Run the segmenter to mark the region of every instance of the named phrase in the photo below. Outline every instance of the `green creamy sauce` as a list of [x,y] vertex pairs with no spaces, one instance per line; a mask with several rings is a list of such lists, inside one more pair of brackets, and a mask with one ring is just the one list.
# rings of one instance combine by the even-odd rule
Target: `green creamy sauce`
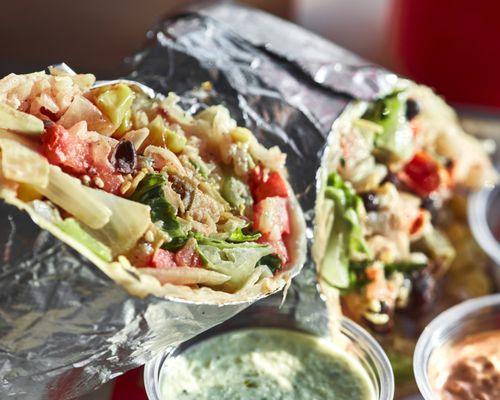
[[161,375],[160,388],[163,400],[202,399],[260,400],[297,399],[374,400],[375,395],[367,374],[355,359],[328,341],[310,335],[282,329],[250,329],[231,332],[213,337],[189,348],[180,355],[168,361],[163,367]]

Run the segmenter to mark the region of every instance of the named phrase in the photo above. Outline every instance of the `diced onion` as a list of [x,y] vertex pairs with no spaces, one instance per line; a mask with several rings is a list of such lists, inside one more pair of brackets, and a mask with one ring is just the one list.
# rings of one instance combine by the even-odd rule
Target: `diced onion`
[[94,193],[95,189],[91,189],[83,185],[80,180],[65,173],[57,166],[50,165],[49,181],[46,187],[37,187],[37,190],[54,203],[72,215],[78,220],[92,228],[96,229],[101,228],[109,222],[112,214],[111,209]]
[[220,285],[228,281],[230,277],[221,273],[201,268],[185,267],[174,267],[172,268],[165,268],[161,269],[153,268],[142,268],[137,270],[138,273],[154,276],[163,284],[168,283],[178,285],[183,285],[204,284],[210,286],[215,286]]
[[99,131],[109,129],[111,124],[106,119],[100,110],[89,100],[82,96],[76,96],[66,111],[59,120],[58,124],[68,129],[70,128],[80,121],[86,121],[88,126],[88,130]]
[[25,183],[42,187],[46,187],[49,179],[49,163],[43,156],[36,151],[35,147],[27,141],[15,134],[3,131],[0,131],[0,139],[1,159],[2,175],[8,179],[17,182]]
[[114,256],[127,253],[137,242],[151,225],[150,211],[150,207],[134,201],[128,200],[106,192],[101,190],[83,187],[91,197],[94,204],[98,202],[105,205],[107,209],[111,210],[111,216],[108,223],[99,229],[90,229],[88,230],[95,238],[111,248]]
[[135,149],[139,149],[149,134],[149,129],[145,127],[139,129],[127,132],[122,138],[124,140],[128,140],[132,142],[135,148]]
[[166,148],[150,145],[144,150],[144,155],[153,159],[155,169],[160,170],[166,168],[169,173],[173,173],[182,176],[186,175],[185,169],[175,154]]

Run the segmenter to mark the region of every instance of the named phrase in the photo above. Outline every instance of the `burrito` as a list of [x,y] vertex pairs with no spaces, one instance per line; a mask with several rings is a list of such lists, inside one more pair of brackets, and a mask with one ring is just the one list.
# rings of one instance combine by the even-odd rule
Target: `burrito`
[[301,267],[305,256],[304,219],[287,179],[284,154],[276,147],[266,148],[258,142],[250,130],[237,124],[223,105],[206,105],[210,97],[210,83],[206,82],[199,88],[200,110],[193,116],[178,105],[179,97],[172,92],[167,97],[150,95],[138,84],[127,80],[96,84],[92,74],[69,74],[57,69],[49,69],[50,73],[40,72],[23,75],[11,74],[0,80],[0,196],[7,202],[27,212],[35,223],[86,257],[112,279],[136,296],[154,295],[202,303],[222,303],[248,301],[281,289]]
[[384,98],[371,102],[358,101],[349,105],[333,125],[317,179],[317,195],[313,252],[321,288],[334,313],[343,313],[380,333],[387,333],[393,327],[395,310],[405,310],[406,315],[420,315],[433,301],[437,282],[443,277],[455,256],[455,250],[443,228],[450,216],[450,199],[493,182],[498,179],[484,147],[478,140],[463,131],[453,110],[427,87],[401,80],[397,91]]

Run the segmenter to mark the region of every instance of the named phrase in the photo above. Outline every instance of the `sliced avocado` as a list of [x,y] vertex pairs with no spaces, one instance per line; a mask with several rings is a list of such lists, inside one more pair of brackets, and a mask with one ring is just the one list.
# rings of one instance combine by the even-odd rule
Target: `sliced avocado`
[[30,135],[39,135],[43,133],[44,129],[44,125],[42,121],[36,117],[26,113],[17,110],[5,104],[0,103],[0,129],[3,129],[20,133]]

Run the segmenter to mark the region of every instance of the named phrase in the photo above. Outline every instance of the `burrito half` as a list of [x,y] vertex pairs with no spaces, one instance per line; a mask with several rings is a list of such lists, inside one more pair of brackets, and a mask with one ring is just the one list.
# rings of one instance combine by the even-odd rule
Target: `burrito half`
[[415,314],[432,304],[436,282],[444,275],[455,256],[455,251],[441,227],[450,216],[447,208],[450,199],[458,194],[479,188],[496,180],[496,174],[481,143],[462,130],[452,109],[428,88],[401,80],[401,89],[385,98],[372,102],[357,102],[348,107],[338,120],[334,123],[318,176],[318,194],[316,206],[315,240],[313,251],[321,286],[335,312],[341,311],[358,321],[363,322],[378,332],[389,332],[393,324],[395,309],[405,310]]
[[94,75],[71,75],[52,69],[50,74],[41,72],[24,75],[11,74],[0,80],[0,196],[8,202],[28,212],[34,222],[85,256],[135,296],[152,294],[197,302],[216,303],[247,301],[282,288],[303,263],[305,248],[303,216],[286,178],[285,155],[276,147],[268,149],[258,143],[251,131],[237,125],[224,106],[208,106],[194,116],[183,111],[177,104],[179,97],[172,93],[165,98],[149,98],[129,80],[96,86]]

